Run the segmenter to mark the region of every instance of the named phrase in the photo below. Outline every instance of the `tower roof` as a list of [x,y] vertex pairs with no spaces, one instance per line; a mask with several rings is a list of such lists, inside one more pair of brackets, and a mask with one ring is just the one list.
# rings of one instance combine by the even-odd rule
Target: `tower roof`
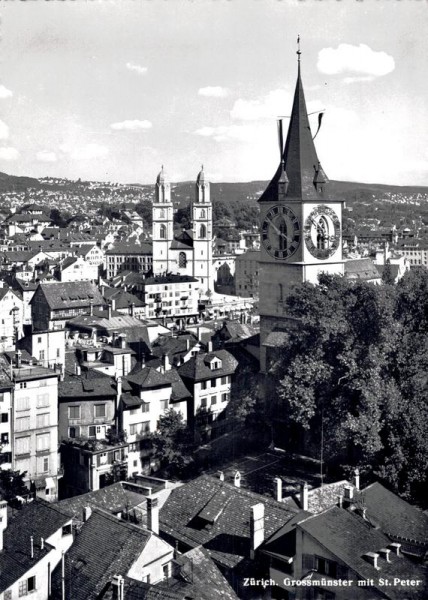
[[196,184],[201,184],[205,183],[205,178],[204,167],[202,164],[201,168],[200,172],[199,172],[196,180]]
[[161,171],[159,173],[157,177],[156,182],[158,184],[162,184],[167,183],[168,179],[168,178],[164,170],[164,166],[162,165]]
[[[299,54],[298,72],[291,117],[285,147],[282,154],[282,159],[289,182],[286,197],[307,200],[319,200],[325,197],[325,193],[319,183],[326,183],[327,179],[320,165],[313,140],[308,117],[300,69],[300,54]],[[271,181],[261,197],[259,201],[278,201],[278,184],[283,170],[280,163],[277,170]]]

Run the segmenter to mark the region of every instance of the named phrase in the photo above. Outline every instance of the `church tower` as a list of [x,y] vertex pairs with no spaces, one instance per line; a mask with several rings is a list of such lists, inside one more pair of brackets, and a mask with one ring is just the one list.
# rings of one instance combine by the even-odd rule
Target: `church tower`
[[152,212],[153,222],[152,226],[153,254],[153,275],[165,273],[171,270],[170,259],[170,249],[173,238],[173,204],[171,200],[171,195],[170,184],[162,166],[161,170],[157,177],[155,188],[155,199],[152,206]]
[[298,74],[285,148],[281,148],[280,163],[274,176],[259,200],[261,245],[260,258],[260,299],[261,372],[266,372],[267,364],[266,356],[267,348],[274,346],[282,336],[271,332],[285,331],[293,325],[286,312],[286,300],[295,285],[307,281],[317,284],[319,273],[343,274],[344,268],[342,257],[342,213],[343,201],[331,197],[327,179],[317,155],[309,123],[301,76],[299,47],[298,52]]
[[204,170],[202,166],[196,180],[195,191],[195,199],[192,205],[193,239],[193,276],[201,282],[202,295],[206,295],[208,291],[214,292],[213,255],[212,208],[210,197],[210,187],[209,183],[205,178]]

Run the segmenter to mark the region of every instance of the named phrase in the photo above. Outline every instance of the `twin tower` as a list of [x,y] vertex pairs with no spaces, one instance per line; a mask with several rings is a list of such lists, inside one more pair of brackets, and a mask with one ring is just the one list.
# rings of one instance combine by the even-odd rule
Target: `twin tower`
[[155,197],[152,210],[153,218],[152,238],[153,242],[153,275],[183,275],[195,277],[200,283],[200,294],[206,296],[208,292],[214,292],[213,240],[212,211],[209,182],[205,180],[205,175],[203,166],[197,177],[195,185],[195,195],[191,208],[192,228],[182,231],[179,235],[174,236],[173,224],[174,208],[171,198],[171,187],[163,168],[157,177],[155,188]]

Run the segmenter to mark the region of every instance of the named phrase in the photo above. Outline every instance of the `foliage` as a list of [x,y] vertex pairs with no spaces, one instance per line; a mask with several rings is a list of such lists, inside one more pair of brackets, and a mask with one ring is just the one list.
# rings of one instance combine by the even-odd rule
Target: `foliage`
[[426,337],[428,330],[428,271],[420,269],[409,273],[397,286],[350,283],[342,278],[322,275],[318,286],[307,283],[301,285],[287,300],[289,313],[300,320],[298,328],[291,330],[273,370],[277,381],[277,400],[272,409],[286,415],[286,425],[310,431],[312,439],[319,448],[322,426],[324,439],[324,459],[332,463],[372,466],[372,474],[382,478],[397,491],[408,497],[416,498],[427,477],[428,451],[424,434],[428,421],[428,407],[426,399],[428,348]]
[[7,501],[13,500],[17,496],[22,496],[28,494],[29,490],[24,482],[24,478],[27,472],[20,473],[19,471],[14,471],[10,469],[5,470],[0,470],[0,494],[3,499]]
[[167,470],[174,475],[182,475],[193,463],[193,454],[195,447],[193,436],[191,432],[184,423],[182,414],[177,412],[172,409],[168,409],[159,419],[157,431],[150,436],[155,452],[155,457],[160,460],[162,468]]

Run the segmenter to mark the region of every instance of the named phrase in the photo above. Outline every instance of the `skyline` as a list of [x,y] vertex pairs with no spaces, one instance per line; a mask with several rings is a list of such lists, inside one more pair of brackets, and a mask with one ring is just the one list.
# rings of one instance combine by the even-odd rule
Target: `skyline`
[[[16,175],[65,177],[131,183],[153,183],[163,163],[172,181],[194,180],[202,162],[210,181],[270,180],[279,162],[276,117],[290,115],[297,72],[297,35],[301,37],[302,79],[309,113],[325,109],[323,124],[315,142],[319,157],[329,179],[401,185],[428,185],[428,152],[423,142],[428,135],[428,86],[424,58],[428,53],[428,43],[422,29],[428,21],[424,3],[297,1],[224,2],[180,1],[163,3],[107,1],[86,3],[7,3],[2,5],[2,57],[0,87],[0,170]],[[311,117],[312,134],[316,133],[317,114]]]

